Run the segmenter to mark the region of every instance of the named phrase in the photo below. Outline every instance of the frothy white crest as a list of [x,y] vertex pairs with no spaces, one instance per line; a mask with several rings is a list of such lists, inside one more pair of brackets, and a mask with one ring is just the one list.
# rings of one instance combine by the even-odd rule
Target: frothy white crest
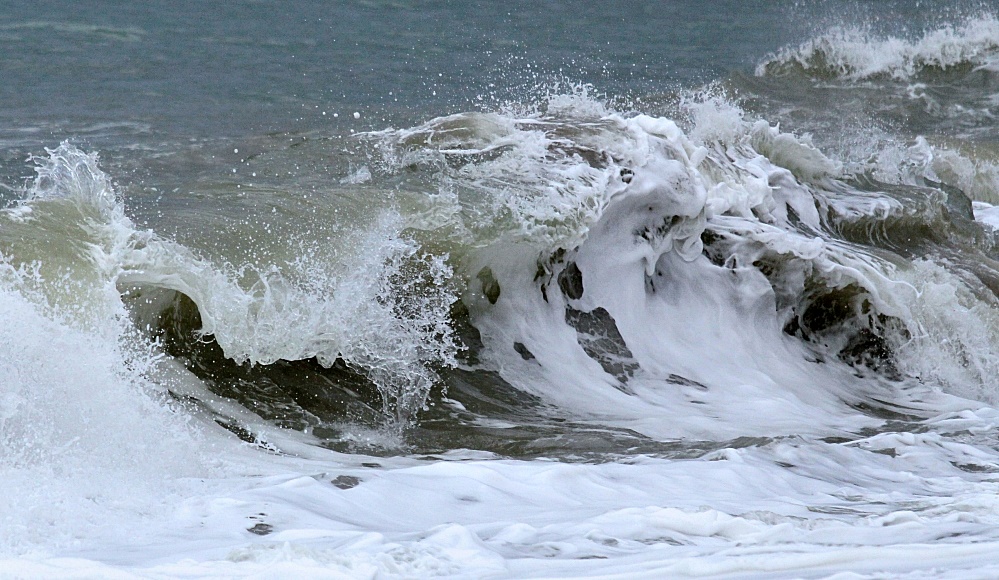
[[992,152],[984,148],[980,152],[974,144],[949,143],[931,144],[926,138],[919,136],[910,144],[889,143],[880,148],[867,167],[877,179],[890,183],[907,184],[917,184],[926,178],[959,189],[972,200],[994,204],[999,203],[999,166]]
[[996,404],[999,400],[999,391],[995,390],[994,381],[999,371],[999,319],[996,309],[999,303],[988,291],[974,293],[965,283],[941,266],[926,260],[915,261],[912,269],[901,274],[918,290],[911,303],[913,325],[905,335],[893,337],[900,362],[905,370],[928,384],[941,385],[946,391],[964,397]]
[[739,155],[763,154],[772,163],[790,170],[797,178],[807,181],[839,176],[843,170],[842,164],[827,157],[813,145],[809,135],[795,135],[782,132],[778,126],[774,127],[764,120],[751,121],[746,119],[745,112],[727,96],[721,87],[710,86],[681,102],[681,109],[689,115],[693,124],[687,136],[693,143],[711,148],[736,148]]
[[[304,255],[285,272],[274,268],[268,271],[244,273],[243,278],[257,279],[247,289],[234,281],[234,277],[164,241],[154,240],[131,247],[117,257],[123,269],[117,278],[119,284],[151,284],[183,292],[199,306],[205,335],[212,336],[234,361],[267,364],[280,360],[316,359],[329,367],[340,357],[375,381],[386,400],[386,410],[408,417],[420,408],[436,377],[427,364],[453,364],[455,345],[446,324],[448,308],[454,299],[447,286],[451,271],[444,258],[420,254],[415,243],[400,236],[400,218],[388,215],[357,240],[352,260],[330,264],[309,258],[318,254],[302,250]],[[303,281],[297,283],[288,277],[290,273]]]
[[745,120],[743,111],[731,102],[721,97],[708,96],[704,98],[696,98],[689,102],[684,103],[684,108],[691,116],[695,127],[690,131],[689,136],[692,140],[701,144],[708,144],[713,142],[734,143],[737,139],[748,131],[750,124]]
[[[586,151],[562,153],[551,149],[573,145],[571,136],[561,137],[558,132],[565,127],[539,114],[517,118],[494,114],[467,113],[433,120],[415,129],[384,131],[373,135],[381,151],[384,170],[393,171],[415,162],[442,168],[440,193],[449,196],[458,208],[461,229],[470,233],[469,242],[476,244],[498,237],[518,236],[553,243],[581,232],[599,211],[600,199],[611,173],[607,168],[594,167],[581,157]],[[447,169],[450,158],[459,161],[461,166],[453,170]],[[605,121],[598,121],[593,127],[598,132]],[[475,159],[489,159],[483,163],[467,163]]]
[[981,158],[976,158],[974,151],[966,153],[944,147],[935,147],[931,165],[932,173],[939,181],[957,188],[964,192],[972,200],[988,202],[994,204],[999,203],[999,166],[995,159]]
[[[412,131],[386,131],[377,135],[389,161],[403,159],[429,165],[440,175],[441,195],[451,195],[458,210],[451,215],[474,249],[464,263],[470,286],[464,297],[487,350],[482,358],[515,386],[605,424],[614,422],[656,437],[793,433],[854,428],[868,420],[846,406],[872,396],[891,399],[889,383],[863,379],[837,358],[861,332],[921,338],[934,325],[921,306],[924,295],[904,259],[871,252],[840,238],[838,226],[874,227],[891,217],[938,220],[947,194],[921,187],[919,198],[904,202],[886,193],[859,189],[843,179],[844,167],[818,150],[808,138],[785,133],[763,121],[753,122],[721,95],[684,104],[693,124],[687,135],[670,119],[611,113],[595,120],[587,107],[517,116],[469,114],[434,120]],[[921,140],[895,162],[893,183],[918,185],[940,178],[941,156]],[[792,336],[784,331],[814,306],[819,312],[830,296],[845,296],[843,319],[821,335]],[[908,353],[897,370],[910,377],[931,374],[909,365]],[[977,379],[966,377],[965,386],[951,391],[970,393]],[[704,238],[714,239],[715,249],[705,249]],[[918,341],[904,346],[910,355]]]
[[[754,124],[744,120],[742,110],[725,100],[713,98],[688,103],[695,125],[688,140],[674,122],[640,115],[631,119],[607,111],[602,104],[577,93],[565,97],[560,107],[522,117],[468,113],[436,119],[414,129],[385,131],[371,134],[381,151],[384,170],[391,171],[419,162],[441,168],[441,193],[453,197],[461,228],[472,233],[471,243],[480,244],[499,238],[520,238],[564,248],[580,241],[611,199],[622,190],[621,172],[643,164],[646,154],[660,146],[657,136],[673,139],[671,151],[661,152],[667,157],[679,155],[696,166],[708,155],[708,145],[720,154],[728,147],[751,156],[765,155],[803,180],[839,175],[842,167],[816,150],[807,139],[787,135],[761,121]],[[767,212],[764,201],[771,189],[763,173],[752,175],[726,161],[714,168],[741,179],[750,174],[751,188],[732,194],[718,183],[707,207],[724,212],[739,206],[745,215],[753,211]]]
[[117,301],[117,292],[133,286],[156,286],[181,292],[197,304],[203,324],[202,332],[213,337],[229,357],[238,362],[268,364],[280,360],[317,359],[321,364],[332,365],[339,357],[369,376],[381,390],[387,411],[406,419],[420,408],[436,377],[429,364],[453,364],[455,344],[446,322],[450,304],[456,299],[447,283],[452,274],[445,257],[422,254],[416,243],[402,235],[404,220],[390,210],[358,236],[351,255],[333,255],[319,247],[303,247],[299,259],[284,270],[275,266],[232,271],[200,258],[185,247],[148,231],[137,231],[123,210],[106,175],[98,168],[96,155],[87,155],[65,143],[40,162],[39,176],[27,199],[34,202],[69,198],[91,216],[83,224],[94,238],[89,243],[89,257],[99,273],[99,285]]
[[37,176],[26,195],[26,200],[70,199],[83,206],[97,211],[102,218],[109,219],[120,210],[110,179],[99,167],[99,159],[96,153],[85,153],[66,141],[54,149],[45,149],[48,155],[44,157],[33,157]]
[[984,15],[976,18],[971,18],[956,27],[949,25],[936,30],[927,31],[922,37],[914,41],[896,37],[877,38],[865,31],[852,28],[836,28],[795,48],[786,48],[762,62],[756,69],[757,75],[763,76],[783,70],[789,65],[799,66],[806,70],[856,80],[886,75],[901,80],[910,78],[929,67],[944,69],[963,64],[992,69],[999,60],[999,22],[994,15]]
[[764,155],[773,163],[789,170],[799,179],[806,181],[813,181],[826,177],[838,177],[842,172],[842,164],[829,158],[812,145],[810,138],[790,135],[770,126],[764,121],[756,121],[752,131],[752,146],[758,152]]
[[[749,123],[735,106],[717,100],[692,106],[695,140],[669,119],[611,113],[594,120],[586,107],[578,117],[570,109],[521,117],[470,114],[435,120],[415,130],[379,133],[390,159],[422,159],[441,170],[443,191],[453,192],[462,210],[454,214],[479,250],[465,264],[473,281],[464,298],[489,350],[483,357],[517,387],[605,423],[617,423],[657,437],[718,436],[816,429],[863,423],[840,401],[862,398],[862,390],[846,365],[815,366],[803,344],[782,332],[789,306],[777,306],[778,295],[800,297],[811,283],[833,289],[860,287],[878,313],[905,316],[910,286],[892,279],[893,266],[848,244],[820,237],[825,213],[850,206],[836,184],[841,168],[804,139],[783,133],[763,122]],[[712,264],[703,254],[702,236],[710,223],[711,231],[728,239],[733,254],[725,265]],[[581,296],[571,296],[562,288],[570,260],[581,273]],[[784,263],[782,277],[769,280],[755,266],[761,258]],[[491,276],[500,290],[488,298],[476,285]],[[445,149],[436,136],[445,127],[450,137]]]
[[382,170],[392,171],[409,164],[424,162],[437,159],[432,152],[451,153],[485,153],[507,145],[515,144],[517,127],[515,120],[498,114],[459,113],[454,115],[434,119],[422,125],[413,128],[396,130],[390,129],[360,135],[374,140],[382,159]]
[[544,107],[548,115],[566,115],[578,118],[590,118],[597,119],[607,116],[611,111],[604,103],[595,96],[593,86],[580,84],[572,86],[572,92],[557,91],[553,94],[549,94],[544,101]]
[[172,412],[162,390],[147,378],[158,358],[117,319],[104,319],[104,328],[79,328],[75,312],[65,316],[31,288],[46,282],[38,279],[37,269],[14,268],[6,261],[0,262],[0,476],[8,491],[0,499],[0,552],[11,553],[78,544],[102,528],[102,535],[124,537],[128,530],[108,522],[166,516],[171,508],[166,498],[180,490],[176,478],[201,477],[216,472],[201,440],[181,416]]

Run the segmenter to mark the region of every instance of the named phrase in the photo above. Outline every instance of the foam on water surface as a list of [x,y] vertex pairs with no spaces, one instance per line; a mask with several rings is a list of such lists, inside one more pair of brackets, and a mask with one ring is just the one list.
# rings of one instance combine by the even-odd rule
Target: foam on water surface
[[[171,236],[135,225],[128,196],[102,170],[97,157],[66,143],[36,159],[37,177],[0,216],[0,472],[10,491],[0,503],[0,573],[17,576],[614,577],[986,577],[995,572],[999,452],[994,363],[999,345],[989,156],[906,135],[860,166],[824,150],[821,139],[792,133],[721,96],[685,100],[674,118],[615,108],[583,89],[525,105],[443,116],[409,128],[365,132],[329,193],[281,191],[272,180],[244,194],[213,184],[211,194],[267,209],[229,238],[224,215],[198,218],[219,228]],[[994,20],[984,17],[913,41],[885,41],[901,64],[849,64],[844,83],[886,75],[907,82],[914,66],[946,68],[989,58]],[[327,155],[323,142],[239,159],[251,172],[307,150]],[[775,65],[816,59],[804,47],[762,65],[768,76]],[[825,43],[851,55],[849,38],[829,37]]]
[[878,36],[867,31],[853,28],[836,28],[795,48],[786,48],[759,64],[756,70],[757,75],[772,74],[797,66],[813,74],[824,76],[840,76],[858,80],[881,76],[903,79],[912,79],[927,71],[952,69],[962,67],[993,71],[999,59],[999,23],[994,15],[984,14],[977,17],[971,17],[958,24],[929,30],[919,38],[909,39],[896,36]]

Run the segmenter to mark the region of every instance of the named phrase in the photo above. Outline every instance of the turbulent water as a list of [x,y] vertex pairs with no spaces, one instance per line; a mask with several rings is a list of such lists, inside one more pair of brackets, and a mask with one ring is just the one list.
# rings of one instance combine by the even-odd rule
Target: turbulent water
[[347,6],[302,1],[286,5],[157,3],[123,10],[100,2],[72,14],[57,5],[9,7],[0,25],[0,423],[0,576],[622,577],[994,577],[999,569],[999,116],[999,13],[988,4],[805,2],[602,6],[367,3]]

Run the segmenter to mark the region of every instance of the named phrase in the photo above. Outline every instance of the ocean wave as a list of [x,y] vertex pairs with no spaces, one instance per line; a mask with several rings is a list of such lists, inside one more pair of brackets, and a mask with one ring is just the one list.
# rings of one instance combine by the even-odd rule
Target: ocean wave
[[999,64],[999,20],[991,13],[969,18],[957,25],[949,25],[926,32],[921,38],[909,39],[894,36],[878,37],[865,30],[856,28],[834,28],[796,47],[784,49],[769,57],[757,66],[756,74],[760,76],[780,76],[797,72],[820,78],[841,78],[855,81],[882,78],[901,80],[917,79],[924,75],[959,70],[965,72],[983,70],[995,73]]
[[[975,222],[970,199],[934,172],[956,166],[923,141],[905,152],[894,176],[855,173],[804,138],[751,118],[731,102],[714,97],[686,104],[685,129],[672,119],[614,111],[577,93],[532,110],[464,113],[359,136],[369,148],[364,184],[341,183],[339,187],[380,195],[382,184],[418,183],[418,191],[398,193],[362,224],[350,224],[349,244],[330,249],[328,239],[295,238],[296,253],[284,262],[270,258],[237,266],[210,260],[156,232],[136,230],[96,157],[64,144],[38,160],[38,176],[21,203],[4,211],[20,260],[42,263],[45,280],[67,275],[77,290],[40,285],[53,299],[98,305],[87,316],[115,316],[125,303],[137,327],[179,347],[172,354],[189,360],[209,390],[160,367],[186,396],[200,400],[221,393],[277,423],[306,432],[329,432],[329,417],[315,417],[320,386],[306,386],[319,374],[354,399],[336,408],[379,407],[363,392],[373,385],[383,415],[398,425],[411,425],[436,385],[448,387],[439,370],[459,367],[489,375],[573,418],[662,438],[728,439],[748,435],[855,430],[877,423],[885,409],[913,409],[913,397],[930,397],[920,382],[931,376],[951,391],[989,398],[985,372],[932,374],[927,359],[941,368],[969,355],[985,370],[994,342],[984,325],[964,347],[943,350],[924,347],[941,338],[961,344],[963,318],[931,316],[920,272],[944,256],[967,255],[934,272],[934,295],[959,294],[971,313],[994,301],[994,274],[984,257],[991,235]],[[243,363],[271,368],[289,384],[272,389],[269,374],[238,370]],[[190,340],[192,333],[220,349],[216,355]],[[246,426],[237,408],[216,412]],[[267,225],[256,235],[289,236]],[[53,244],[42,232],[64,236],[65,244]]]
[[[18,243],[19,259],[46,263],[46,272],[73,281],[68,287],[47,283],[38,285],[54,299],[69,302],[88,319],[113,317],[122,304],[119,293],[141,307],[143,294],[151,287],[178,292],[196,303],[202,325],[197,335],[215,341],[234,362],[266,365],[281,360],[315,359],[325,367],[344,360],[374,381],[382,394],[385,413],[403,423],[419,409],[437,378],[429,364],[452,365],[456,347],[446,320],[453,297],[448,281],[452,273],[445,257],[421,252],[415,242],[403,235],[400,216],[387,211],[352,241],[354,252],[334,263],[324,261],[318,239],[283,269],[277,265],[236,268],[207,261],[180,244],[134,227],[106,174],[99,169],[97,157],[65,143],[37,160],[37,177],[20,204],[4,212],[15,231],[45,233],[49,223],[48,235],[32,244]],[[71,255],[60,255],[59,248],[75,248]]]
[[[404,170],[433,172],[441,184],[437,194],[451,201],[453,227],[471,248],[460,271],[469,284],[462,298],[486,348],[480,358],[517,388],[601,423],[628,427],[654,437],[718,437],[863,425],[852,406],[908,405],[901,385],[918,385],[919,370],[897,355],[896,349],[933,338],[917,307],[922,292],[911,282],[912,258],[953,243],[973,245],[980,230],[974,223],[969,199],[961,192],[930,180],[930,160],[891,184],[851,173],[804,138],[783,132],[763,121],[751,121],[732,103],[710,100],[690,105],[692,127],[686,132],[670,119],[583,108],[577,116],[571,106],[541,108],[533,114],[468,113],[437,119],[415,128],[370,134],[381,154],[380,170],[389,174]],[[956,337],[961,322],[952,318],[932,328]],[[964,293],[962,275],[950,274],[950,287]],[[773,410],[775,402],[792,412]]]

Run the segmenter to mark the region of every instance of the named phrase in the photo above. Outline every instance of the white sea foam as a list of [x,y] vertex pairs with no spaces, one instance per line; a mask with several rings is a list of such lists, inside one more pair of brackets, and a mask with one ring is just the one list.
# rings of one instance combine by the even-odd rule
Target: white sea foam
[[857,80],[883,76],[903,80],[910,79],[928,68],[945,69],[965,65],[994,71],[999,58],[999,22],[994,15],[987,14],[967,19],[961,24],[928,31],[920,38],[912,40],[896,37],[878,37],[865,30],[853,28],[835,28],[794,48],[784,49],[766,60],[757,67],[757,75],[773,74],[793,65],[817,74],[834,76]]
[[[171,412],[165,392],[145,376],[157,360],[154,354],[131,343],[119,316],[98,321],[101,327],[78,328],[72,316],[61,316],[29,289],[35,281],[32,270],[15,270],[6,262],[0,264],[0,417],[0,475],[7,491],[0,500],[0,551],[64,548],[76,545],[92,535],[109,518],[130,522],[169,513],[169,497],[180,492],[173,478],[217,474],[216,462],[206,456],[203,442],[184,417]],[[101,536],[123,539],[126,531],[118,525],[102,530]]]
[[[484,358],[515,386],[590,420],[622,426],[659,438],[730,437],[860,429],[868,420],[848,407],[870,397],[893,399],[894,386],[857,379],[850,367],[835,360],[835,353],[848,346],[850,334],[830,335],[809,346],[782,330],[823,294],[855,288],[862,293],[852,306],[857,320],[897,319],[904,334],[920,337],[925,333],[915,307],[921,293],[897,269],[905,265],[830,236],[830,224],[905,215],[912,210],[888,194],[858,191],[837,180],[844,168],[804,140],[759,122],[748,122],[734,105],[715,100],[692,106],[695,127],[689,138],[671,121],[644,116],[572,116],[566,110],[524,118],[466,115],[435,120],[417,129],[377,134],[390,147],[387,161],[435,163],[434,154],[468,160],[441,178],[464,211],[452,214],[483,248],[470,256],[465,269],[472,283],[464,298],[489,350]],[[727,240],[725,263],[713,263],[703,254],[702,234],[708,229]],[[486,268],[501,291],[491,299],[477,284]],[[574,267],[582,281],[577,295],[568,295],[562,281]],[[758,267],[762,259],[778,269],[765,276]],[[928,216],[939,211],[936,198],[927,202]],[[817,363],[814,348],[830,350]]]
[[[455,346],[445,319],[454,296],[447,282],[451,272],[445,257],[422,254],[414,242],[401,235],[404,223],[397,213],[386,211],[352,242],[351,253],[333,255],[318,247],[303,247],[301,256],[283,270],[275,266],[234,270],[206,261],[181,245],[146,231],[136,230],[124,211],[107,176],[98,168],[96,155],[87,154],[65,143],[38,161],[38,177],[28,193],[25,204],[8,212],[9,217],[24,222],[25,208],[44,202],[71,203],[87,236],[83,262],[73,264],[75,278],[89,270],[94,279],[90,291],[84,283],[75,287],[76,293],[91,291],[113,296],[132,287],[152,286],[181,292],[197,304],[203,325],[202,334],[213,338],[233,361],[259,364],[314,358],[328,366],[341,358],[363,370],[383,391],[386,411],[407,419],[423,402],[436,377],[426,364],[453,364]],[[118,304],[117,300],[104,296],[104,304]],[[82,298],[71,293],[70,300]]]
[[[141,547],[120,550],[131,543],[105,544],[97,553],[89,542],[57,559],[36,555],[3,561],[4,568],[22,574],[114,574],[211,576],[256,574],[321,575],[328,577],[399,576],[587,577],[614,574],[631,577],[696,577],[721,574],[779,577],[819,576],[845,570],[874,576],[946,568],[954,579],[988,565],[996,544],[995,483],[969,481],[940,457],[982,459],[971,446],[948,443],[935,434],[878,436],[849,445],[822,446],[791,440],[748,449],[728,449],[700,460],[676,461],[636,457],[632,463],[580,464],[472,460],[423,463],[410,460],[388,460],[389,470],[327,465],[326,473],[272,475],[179,503],[173,517],[132,540]],[[328,482],[347,474],[359,483],[342,490]],[[245,529],[264,523],[271,532],[258,537]]]
[[968,143],[929,140],[919,135],[909,143],[893,141],[870,146],[867,159],[854,168],[859,172],[869,172],[877,179],[891,184],[918,185],[928,180],[956,188],[973,201],[992,204],[999,201],[999,166],[992,151],[985,146]]
[[[458,449],[432,458],[339,456],[271,427],[278,447],[299,457],[239,446],[226,434],[166,403],[161,381],[180,394],[206,395],[198,380],[131,330],[117,291],[141,283],[182,291],[195,301],[208,328],[231,357],[319,356],[318,335],[343,348],[342,327],[364,340],[378,338],[355,326],[363,318],[400,345],[358,361],[402,360],[417,383],[426,361],[421,340],[437,332],[448,290],[399,309],[381,309],[389,291],[418,296],[426,281],[383,283],[420,258],[431,285],[450,274],[442,259],[424,256],[399,230],[409,217],[385,215],[368,237],[357,238],[359,262],[325,263],[308,254],[281,272],[262,273],[249,290],[232,273],[151,232],[136,231],[90,156],[64,146],[42,163],[41,175],[70,176],[71,188],[40,179],[29,202],[4,214],[10,228],[38,228],[68,204],[82,252],[26,253],[73,266],[69,279],[53,278],[47,265],[0,268],[0,352],[17,354],[0,360],[0,476],[14,484],[4,507],[0,568],[15,575],[286,576],[635,577],[728,575],[750,577],[930,575],[958,578],[991,573],[998,535],[995,433],[999,414],[987,405],[995,329],[989,304],[944,263],[879,253],[837,236],[835,227],[906,214],[908,206],[886,193],[859,191],[840,178],[844,169],[807,142],[714,102],[688,136],[670,119],[613,113],[594,119],[595,105],[573,118],[571,98],[552,116],[460,115],[374,136],[386,152],[381,171],[416,163],[439,171],[439,202],[451,207],[434,221],[464,250],[459,274],[469,282],[463,297],[484,341],[483,366],[556,407],[555,413],[685,443],[708,440],[713,446],[689,460],[634,456],[594,464],[503,459]],[[899,380],[836,358],[856,323],[897,340]],[[856,296],[832,329],[805,339],[784,330],[802,309],[836,291]],[[263,421],[223,400],[214,409],[263,430]],[[325,318],[333,305],[351,314],[339,327]],[[901,427],[863,410],[881,403]],[[89,307],[62,314],[68,299]],[[93,532],[99,523],[121,533]],[[305,340],[287,328],[314,333]]]

